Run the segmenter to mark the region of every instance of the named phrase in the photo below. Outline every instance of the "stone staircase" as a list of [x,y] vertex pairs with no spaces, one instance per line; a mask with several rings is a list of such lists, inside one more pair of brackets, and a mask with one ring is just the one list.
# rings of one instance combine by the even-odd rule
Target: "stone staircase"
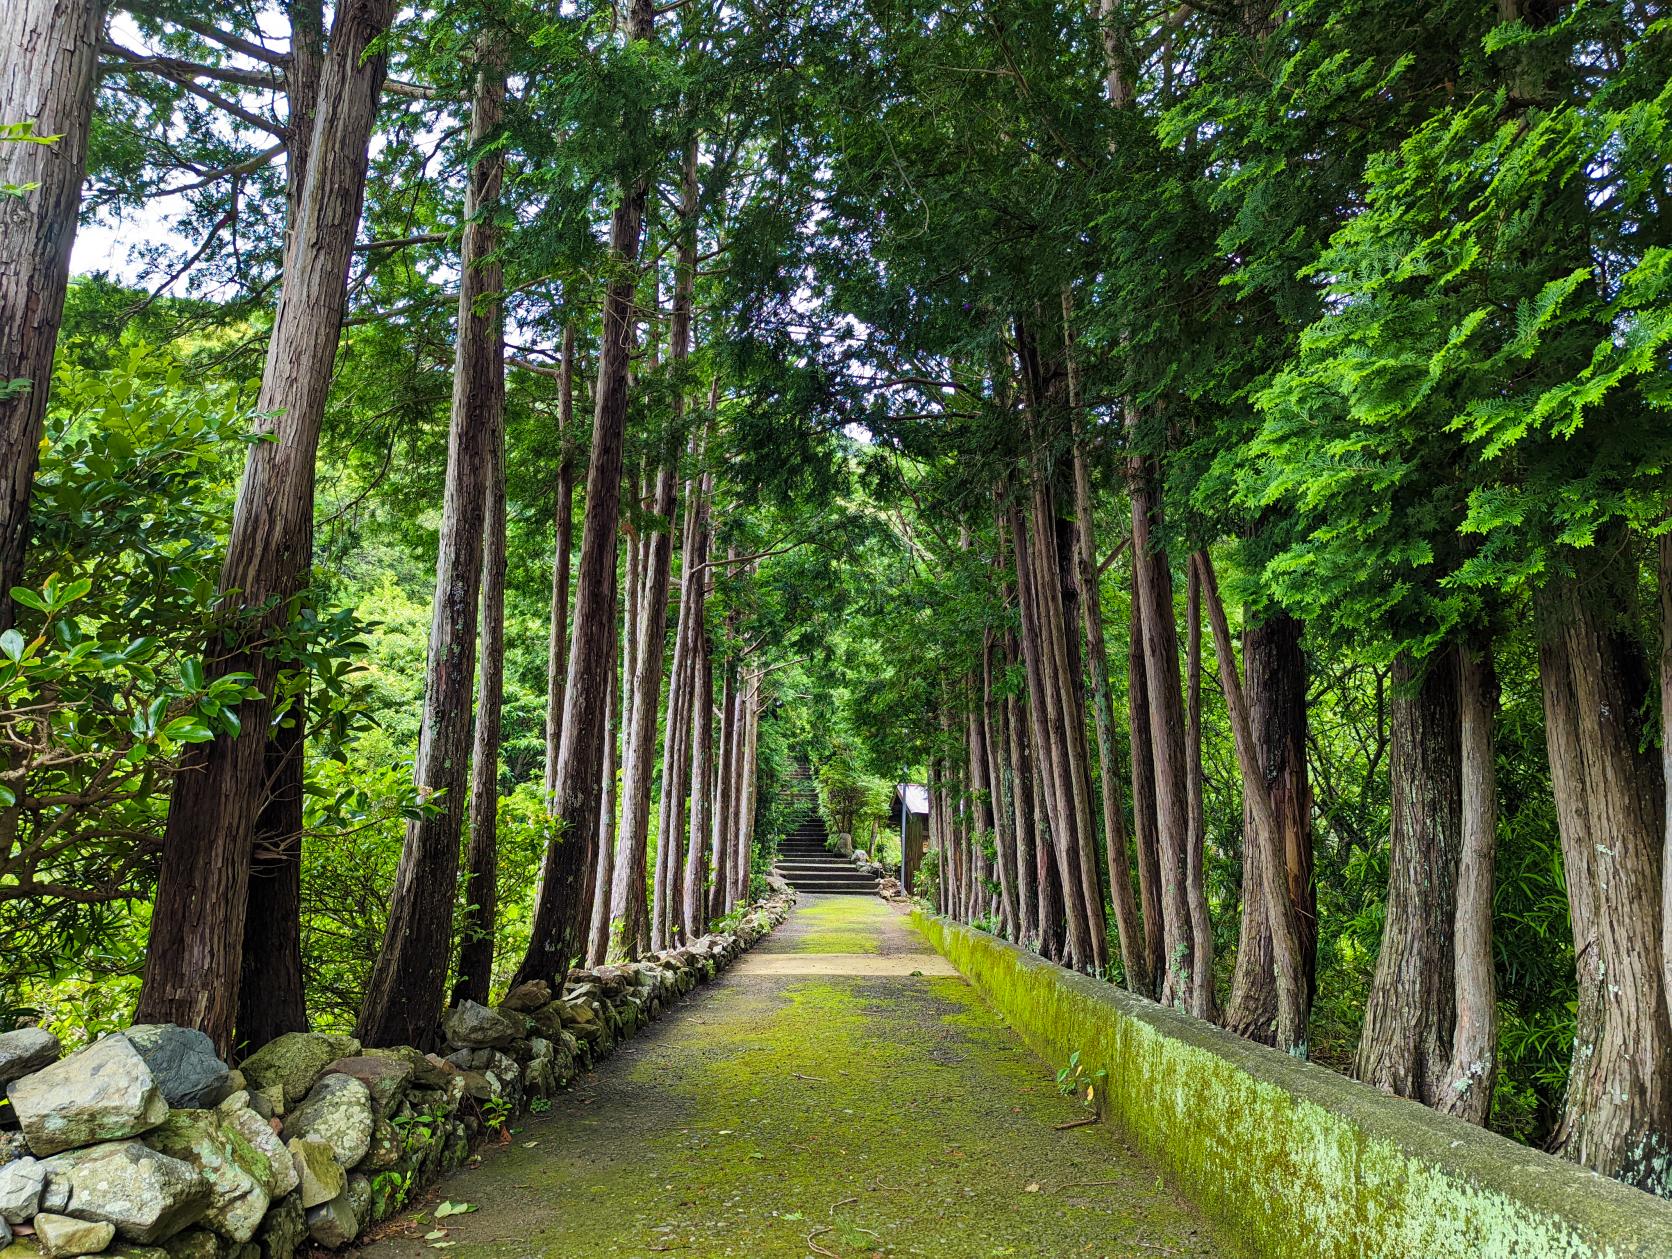
[[828,832],[817,806],[817,797],[810,770],[804,763],[791,772],[784,793],[795,807],[795,821],[789,834],[781,841],[775,871],[801,894],[876,894],[879,880],[856,869],[849,859],[825,848]]

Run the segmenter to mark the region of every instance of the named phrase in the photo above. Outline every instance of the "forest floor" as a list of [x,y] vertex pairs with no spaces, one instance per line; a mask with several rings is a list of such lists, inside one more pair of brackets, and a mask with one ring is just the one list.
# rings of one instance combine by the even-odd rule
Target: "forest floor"
[[435,1225],[426,1211],[363,1252],[370,1259],[439,1259],[430,1246],[439,1240],[448,1259],[675,1255],[679,1258],[916,1255],[950,1259],[993,1256],[1219,1256],[1239,1253],[1102,1124],[1059,1129],[1089,1112],[1058,1092],[1053,1075],[895,910],[871,896],[806,896],[788,921],[716,982],[701,989],[515,1132],[511,1143],[438,1187],[448,1200],[477,1208],[441,1221],[446,1237],[423,1238]]

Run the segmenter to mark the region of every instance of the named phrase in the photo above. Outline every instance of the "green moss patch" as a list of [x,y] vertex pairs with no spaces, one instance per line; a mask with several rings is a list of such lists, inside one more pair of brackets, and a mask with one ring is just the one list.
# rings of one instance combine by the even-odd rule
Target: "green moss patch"
[[[1107,1126],[1056,1128],[1085,1114],[963,979],[905,976],[753,977],[736,972],[703,990],[516,1135],[510,1149],[448,1183],[448,1197],[478,1204],[479,1212],[446,1221],[457,1259],[485,1256],[811,1256],[814,1244],[847,1259],[873,1254],[954,1257],[1234,1254],[1155,1171],[1136,1159]],[[855,897],[811,903],[775,933],[772,948],[791,951],[829,931],[870,936],[874,952],[930,954],[897,914],[878,901]],[[371,1251],[381,1259],[419,1255],[427,1222],[413,1238],[385,1240]]]
[[1605,1257],[1672,1255],[1672,1205],[1407,1101],[1396,1099],[1086,977],[1064,971],[995,938],[919,914],[917,925],[1041,1054],[1059,1063],[1078,1050],[1087,1069],[1107,1068],[1109,1118],[1142,1156],[1260,1255],[1338,1257]]

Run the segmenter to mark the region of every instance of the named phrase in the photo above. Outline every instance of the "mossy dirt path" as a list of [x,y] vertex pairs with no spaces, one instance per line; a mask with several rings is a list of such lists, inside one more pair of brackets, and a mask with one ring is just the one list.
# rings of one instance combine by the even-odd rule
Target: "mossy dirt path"
[[1086,1112],[1057,1091],[1053,1075],[893,909],[873,897],[806,897],[790,919],[720,980],[707,985],[522,1127],[509,1146],[441,1186],[447,1198],[479,1209],[445,1221],[453,1247],[434,1252],[423,1239],[427,1217],[368,1249],[371,1259],[500,1259],[672,1255],[684,1259],[897,1255],[957,1259],[992,1256],[1214,1256],[1236,1254],[1103,1125],[1056,1129]]

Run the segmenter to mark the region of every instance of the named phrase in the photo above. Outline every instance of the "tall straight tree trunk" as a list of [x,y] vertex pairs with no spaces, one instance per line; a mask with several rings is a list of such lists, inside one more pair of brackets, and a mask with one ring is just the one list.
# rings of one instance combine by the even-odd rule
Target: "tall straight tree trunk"
[[[707,908],[704,880],[707,871],[708,835],[710,826],[714,776],[713,721],[714,688],[712,643],[702,613],[698,611],[696,678],[692,720],[691,810],[683,892],[683,923],[686,941],[693,941],[706,932]],[[707,579],[701,571],[706,561],[708,541],[706,506],[712,479],[705,475],[702,490],[705,518],[698,553],[696,599],[705,604]]]
[[1109,966],[1106,900],[1096,854],[1096,835],[1084,696],[1086,689],[1079,639],[1081,601],[1076,578],[1074,526],[1056,513],[1054,500],[1046,500],[1054,528],[1040,537],[1053,541],[1051,559],[1055,560],[1056,588],[1048,593],[1056,606],[1053,612],[1052,640],[1064,726],[1064,745],[1074,829],[1078,887],[1084,904],[1093,950],[1093,970],[1104,974]]
[[1150,984],[1143,994],[1158,999],[1165,966],[1165,933],[1153,759],[1150,735],[1147,673],[1142,638],[1142,607],[1139,595],[1137,570],[1140,562],[1134,552],[1133,595],[1130,612],[1128,667],[1128,708],[1133,789],[1133,830],[1145,932],[1144,949]]
[[[1003,702],[1005,759],[1004,785],[1012,816],[1016,848],[1016,883],[1018,916],[1017,941],[1038,946],[1040,933],[1036,885],[1035,822],[1032,806],[1032,771],[1026,748],[1026,720],[1020,697],[1010,691]],[[1013,635],[1007,633],[1005,639],[1005,662],[1007,670],[1017,662],[1018,651]]]
[[362,205],[369,140],[386,67],[379,40],[391,20],[395,0],[357,0],[337,8],[321,85],[301,207],[293,232],[257,404],[264,436],[248,455],[220,579],[224,625],[207,652],[218,675],[248,671],[260,696],[239,706],[240,733],[193,746],[174,780],[137,1019],[200,1028],[224,1054],[231,1046],[238,995],[251,843],[264,789],[268,733],[278,663],[258,644],[287,617],[291,600],[306,584],[310,574],[316,451],[346,299],[346,281]]
[[[1040,924],[1040,950],[1042,957],[1061,962],[1067,955],[1064,906],[1053,843],[1050,837],[1050,815],[1045,778],[1037,763],[1037,757],[1032,757],[1029,785],[1035,828],[1035,873],[1037,912]],[[1028,705],[1031,720],[1033,704]]]
[[[1315,888],[1313,879],[1312,800],[1307,768],[1307,670],[1300,621],[1275,608],[1244,631],[1244,675],[1250,713],[1282,842],[1290,899],[1294,907],[1308,994],[1315,994],[1317,929]],[[1238,1034],[1270,1045],[1274,1041],[1277,1010],[1277,986],[1270,928],[1263,891],[1263,845],[1244,840],[1243,903],[1237,959],[1224,1025]],[[1252,835],[1252,811],[1245,805],[1245,835]]]
[[574,488],[573,433],[573,392],[575,341],[575,326],[566,323],[562,340],[559,382],[559,429],[560,455],[555,488],[553,574],[548,646],[544,789],[549,806],[555,791],[555,776],[561,737],[567,666],[570,575],[573,544],[573,492]]
[[[656,891],[652,930],[656,948],[668,948],[682,927],[683,915],[678,903],[682,894],[686,794],[690,772],[691,712],[696,684],[696,636],[699,630],[701,574],[686,571],[693,564],[700,529],[695,517],[700,509],[701,475],[693,471],[686,481],[679,622],[675,633],[674,684],[670,691],[663,760],[663,789],[659,812]],[[688,141],[683,156],[675,280],[669,330],[670,358],[676,383],[672,404],[670,464],[677,465],[677,449],[685,427],[685,385],[682,378],[691,347],[697,258],[698,170],[698,141],[694,134]],[[700,459],[701,435],[693,435],[689,445],[694,459]],[[699,578],[692,589],[691,577]]]
[[1244,785],[1245,801],[1253,805],[1256,842],[1264,847],[1261,886],[1272,931],[1278,993],[1275,1047],[1303,1059],[1308,1054],[1309,998],[1300,957],[1299,937],[1280,850],[1281,835],[1241,681],[1217,580],[1207,553],[1199,550],[1192,558],[1212,628],[1223,693],[1231,721],[1235,750]]
[[605,705],[604,758],[601,773],[602,801],[596,838],[595,864],[590,873],[591,912],[585,957],[587,966],[601,965],[606,961],[610,944],[611,921],[610,906],[616,845],[618,743],[617,713],[626,711],[619,678],[627,672],[620,659],[621,646],[627,636],[623,629],[633,623],[624,609],[620,616],[613,618],[609,647],[609,688]]
[[[1173,606],[1173,581],[1167,554],[1155,539],[1162,529],[1161,501],[1155,486],[1156,473],[1143,458],[1134,456],[1129,467],[1133,528],[1134,599],[1138,603],[1148,708],[1147,719],[1152,765],[1161,891],[1165,966],[1160,985],[1161,1001],[1189,1008],[1197,977],[1195,944],[1189,917],[1184,719],[1179,684],[1179,654]],[[1136,416],[1128,415],[1129,428],[1136,428]]]
[[1187,855],[1187,883],[1192,935],[1196,948],[1196,980],[1192,988],[1190,1012],[1198,1018],[1212,1021],[1215,1017],[1215,987],[1213,937],[1206,896],[1204,863],[1205,843],[1204,774],[1202,758],[1201,684],[1202,664],[1201,640],[1200,573],[1193,564],[1187,580],[1187,711],[1186,715]]
[[733,811],[737,846],[733,866],[733,906],[747,904],[753,866],[755,809],[756,758],[758,745],[758,675],[752,679],[745,673],[736,698],[738,710],[736,727],[739,745],[735,753],[737,770]]
[[936,854],[936,913],[943,917],[950,916],[951,899],[948,874],[949,859],[945,813],[943,806],[944,790],[943,758],[937,755],[930,758],[928,787],[930,811],[928,820],[929,846]]
[[1004,737],[1000,707],[994,695],[994,659],[996,644],[994,631],[988,629],[983,640],[980,723],[995,839],[995,850],[1002,923],[1005,934],[1014,939],[1022,939],[1016,887],[1016,869],[1014,827],[1004,769]]
[[1028,676],[1034,759],[1040,778],[1049,823],[1052,866],[1066,924],[1066,943],[1068,963],[1077,970],[1091,964],[1092,952],[1084,905],[1077,886],[1078,864],[1072,855],[1069,795],[1059,733],[1063,729],[1055,680],[1047,676],[1046,617],[1038,596],[1037,552],[1015,503],[1010,504],[1010,529],[1014,546],[1023,650]]
[[[300,893],[305,796],[303,786],[307,729],[305,691],[298,687],[289,714],[274,727],[265,751],[267,794],[255,821],[245,923],[236,1042],[241,1051],[256,1049],[284,1032],[308,1030],[301,952]],[[325,50],[321,0],[290,0],[285,6],[290,28],[290,50],[284,69],[286,104],[287,249],[299,220],[306,179],[307,155],[317,114],[319,82]]]
[[[595,904],[592,922],[596,925],[600,911],[604,922],[605,956],[620,945],[621,919],[613,914],[614,879],[624,841],[617,814],[622,801],[614,773],[619,769],[623,782],[631,778],[626,755],[641,634],[639,613],[647,547],[637,526],[628,525],[622,565],[621,612],[612,622],[619,677],[612,675],[610,708],[614,739],[605,756],[613,765],[603,787],[612,800],[607,831],[612,843],[606,860],[600,859],[611,875],[600,890],[604,899],[601,911]],[[629,502],[643,506],[643,464],[630,477],[625,493]],[[601,894],[594,881],[594,895]],[[605,835],[605,828],[601,827],[597,834]]]
[[1661,941],[1663,980],[1668,1002],[1672,1005],[1672,532],[1661,536],[1658,545],[1658,574],[1660,623],[1659,688],[1660,694],[1662,790],[1664,801],[1662,872],[1662,920]]
[[497,911],[498,787],[504,652],[504,612],[506,567],[505,437],[502,419],[496,428],[484,522],[479,676],[472,767],[464,922],[454,999],[487,1004],[490,995]]
[[[571,842],[560,836],[546,848],[528,950],[513,982],[542,978],[562,980],[584,937],[587,911],[587,844],[574,839],[596,834],[602,786],[604,712],[609,689],[604,650],[614,617],[616,552],[630,357],[633,342],[635,274],[649,185],[642,175],[621,189],[611,223],[611,278],[606,286],[594,416],[562,738],[554,793],[555,811]],[[653,36],[654,0],[632,0],[626,33],[630,41],[647,41]],[[640,122],[634,106],[626,130]]]
[[[709,901],[711,918],[724,916],[731,909],[732,863],[734,853],[733,822],[735,768],[733,759],[735,747],[734,732],[737,665],[729,660],[724,662],[718,738],[718,762],[713,821],[714,878]],[[735,558],[735,549],[731,549],[728,556]]]
[[1453,935],[1456,919],[1458,862],[1461,843],[1461,752],[1455,650],[1447,648],[1431,659],[1425,670],[1404,653],[1394,661],[1390,713],[1390,766],[1392,798],[1388,899],[1382,941],[1366,1010],[1357,1066],[1359,1078],[1385,1091],[1433,1104],[1450,1067],[1455,1008]]
[[325,50],[323,0],[284,0],[290,33],[290,48],[282,71],[287,111],[285,134],[287,199],[286,246],[287,250],[299,222],[306,181],[307,160],[318,110],[318,94]]
[[[1578,1032],[1564,1111],[1555,1144],[1562,1153],[1594,1170],[1664,1195],[1672,1149],[1672,1038],[1660,951],[1664,803],[1662,779],[1641,726],[1650,688],[1648,665],[1628,614],[1635,596],[1636,566],[1614,559],[1572,577],[1556,577],[1541,590],[1541,671],[1550,759],[1580,972]],[[1598,551],[1623,551],[1612,537],[1599,543]]]
[[682,546],[682,587],[663,743],[663,770],[653,904],[652,943],[657,950],[669,947],[681,921],[677,903],[686,816],[692,713],[696,683],[696,596],[690,587],[697,576],[693,571],[696,542],[697,480],[687,478]]
[[284,722],[270,736],[266,758],[266,799],[257,820],[249,878],[234,1049],[240,1058],[286,1032],[308,1030],[300,935],[302,834],[304,793],[305,696],[296,697]]
[[1099,781],[1106,858],[1126,985],[1131,991],[1149,995],[1153,982],[1134,889],[1123,808],[1120,797],[1120,773],[1100,594],[1094,512],[1089,471],[1084,454],[1077,442],[1072,456],[1075,493],[1077,570],[1081,591],[1080,610],[1087,655],[1086,671],[1092,696],[1098,752]]
[[612,915],[621,922],[621,946],[626,956],[637,957],[653,944],[647,897],[647,863],[651,789],[655,760],[655,744],[666,652],[673,524],[678,484],[674,456],[666,454],[657,472],[652,510],[660,524],[642,539],[643,555],[631,708],[626,729],[621,833],[612,898]]
[[35,137],[59,137],[51,143],[0,143],[0,184],[28,188],[21,196],[0,196],[0,382],[27,381],[23,387],[0,389],[0,632],[12,626],[11,588],[22,585],[28,533],[28,505],[42,440],[56,340],[61,323],[95,101],[97,58],[105,7],[101,0],[11,0],[6,40],[0,42],[0,122],[32,124]]
[[[449,450],[427,665],[424,710],[414,772],[419,795],[428,802],[422,815],[408,824],[384,939],[357,1022],[358,1037],[369,1046],[412,1045],[428,1050],[435,1042],[451,950],[461,827],[471,775],[472,707],[487,508],[503,457],[504,383],[501,294],[503,279],[495,220],[504,168],[503,155],[494,149],[473,162],[466,200]],[[478,153],[500,127],[506,85],[500,52],[484,43],[472,108],[471,142]]]
[[1483,634],[1481,643],[1464,645],[1458,656],[1460,726],[1461,844],[1457,890],[1454,961],[1456,1009],[1449,1070],[1436,1099],[1437,1107],[1479,1125],[1487,1124],[1496,1075],[1498,1027],[1492,927],[1497,815],[1493,726],[1499,694],[1489,641]]
[[[686,482],[684,535],[682,541],[680,611],[675,638],[674,678],[677,690],[671,690],[664,748],[663,790],[659,823],[657,905],[660,947],[670,947],[689,921],[685,898],[689,882],[684,866],[689,842],[687,835],[687,791],[691,798],[689,829],[700,858],[699,816],[706,826],[706,808],[699,810],[696,803],[699,787],[695,777],[698,710],[711,701],[700,689],[706,639],[704,616],[707,533],[705,493],[707,477],[695,470]],[[700,434],[693,437],[690,453],[699,465],[706,445]],[[696,886],[701,889],[701,869],[696,872]]]
[[996,828],[992,805],[985,734],[978,694],[979,680],[972,679],[965,687],[966,707],[967,778],[969,788],[970,843],[968,891],[969,915],[972,919],[981,915],[985,908],[986,863],[984,858],[986,837],[992,835]]

